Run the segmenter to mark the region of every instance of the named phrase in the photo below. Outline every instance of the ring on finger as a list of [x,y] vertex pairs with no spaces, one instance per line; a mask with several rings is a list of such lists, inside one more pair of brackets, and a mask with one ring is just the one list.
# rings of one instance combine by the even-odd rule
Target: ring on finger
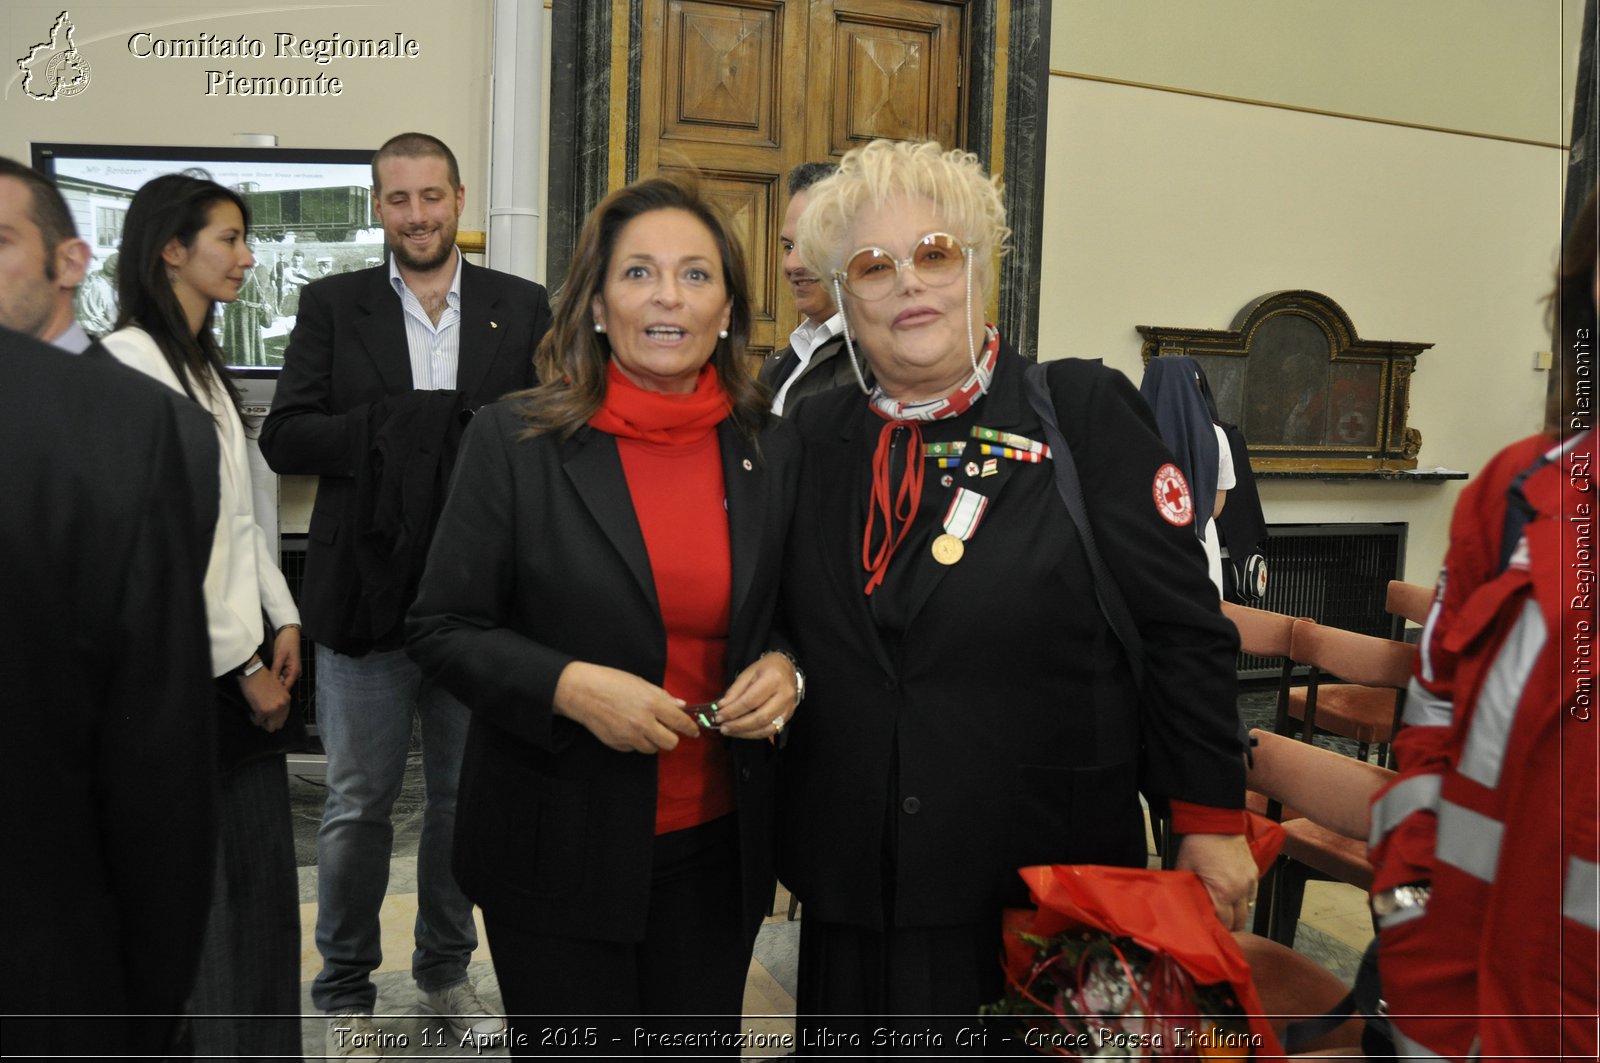
[[781,733],[785,722],[784,714],[780,714],[776,716],[772,722],[774,733]]

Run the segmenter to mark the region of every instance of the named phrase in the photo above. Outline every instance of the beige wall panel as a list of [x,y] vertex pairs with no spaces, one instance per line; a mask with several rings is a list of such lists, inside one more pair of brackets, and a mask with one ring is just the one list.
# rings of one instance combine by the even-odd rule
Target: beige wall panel
[[1561,107],[1563,72],[1580,33],[1581,0],[1115,0],[1053,0],[1051,56],[1052,69],[1329,111],[1553,143],[1566,141],[1570,120]]
[[[447,4],[397,0],[379,5],[271,6],[246,0],[154,5],[122,0],[78,0],[70,5],[76,44],[91,69],[90,84],[81,94],[47,103],[26,98],[14,61],[45,38],[63,6],[8,0],[0,14],[0,153],[27,161],[32,141],[233,145],[237,133],[274,133],[283,147],[375,147],[393,134],[413,128],[441,136],[457,154],[468,193],[461,228],[481,231],[485,227],[491,64],[491,0],[468,0]],[[278,32],[302,38],[392,38],[398,33],[417,42],[419,54],[415,59],[335,58],[323,65],[306,58],[276,57]],[[265,58],[138,58],[130,52],[129,39],[142,31],[160,39],[248,38],[262,41]],[[233,71],[238,77],[339,77],[341,94],[287,97],[208,94],[208,70]]]
[[[1040,331],[1042,356],[1099,356],[1137,381],[1141,374],[1137,324],[1225,328],[1242,305],[1267,292],[1289,288],[1316,289],[1341,303],[1365,339],[1431,342],[1412,381],[1411,424],[1424,434],[1419,464],[1476,471],[1499,446],[1539,429],[1547,373],[1534,370],[1534,352],[1549,348],[1541,304],[1559,240],[1563,151],[1056,77],[1051,82]],[[1266,481],[1262,493],[1269,521],[1409,521],[1407,577],[1426,582],[1435,574],[1446,545],[1449,513],[1460,485]]]

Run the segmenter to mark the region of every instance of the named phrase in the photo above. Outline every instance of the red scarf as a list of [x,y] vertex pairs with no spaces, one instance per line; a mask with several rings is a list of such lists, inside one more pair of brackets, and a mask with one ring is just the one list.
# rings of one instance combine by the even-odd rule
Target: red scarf
[[686,394],[658,392],[641,388],[618,370],[613,360],[607,363],[607,386],[602,405],[589,419],[589,425],[616,436],[653,443],[683,445],[699,441],[729,415],[733,401],[720,383],[713,365],[709,362],[700,370],[694,391]]

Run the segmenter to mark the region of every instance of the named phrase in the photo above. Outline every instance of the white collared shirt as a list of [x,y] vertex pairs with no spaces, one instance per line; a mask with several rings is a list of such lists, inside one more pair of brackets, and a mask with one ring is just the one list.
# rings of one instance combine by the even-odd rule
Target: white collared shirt
[[82,354],[90,344],[90,339],[77,320],[73,320],[68,328],[50,342],[55,346],[71,354]]
[[791,333],[789,344],[799,358],[798,364],[776,393],[772,406],[772,413],[782,417],[785,400],[790,387],[807,370],[812,355],[821,344],[843,331],[844,317],[841,311],[819,324],[813,324],[809,318],[804,319]]
[[455,248],[455,272],[447,295],[446,306],[437,325],[433,323],[417,296],[407,286],[399,271],[398,263],[392,253],[389,260],[389,279],[402,303],[414,390],[450,390],[456,388],[459,359],[460,321],[461,252]]

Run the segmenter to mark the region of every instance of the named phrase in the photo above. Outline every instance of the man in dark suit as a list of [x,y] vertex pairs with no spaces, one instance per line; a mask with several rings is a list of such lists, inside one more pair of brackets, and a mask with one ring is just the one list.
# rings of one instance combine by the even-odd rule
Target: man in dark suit
[[87,355],[121,380],[120,387],[147,390],[173,407],[183,444],[179,458],[185,461],[194,499],[195,519],[205,546],[200,565],[203,574],[209,553],[219,494],[216,427],[197,404],[116,361],[98,341],[90,338],[74,316],[76,288],[83,282],[90,255],[88,244],[79,237],[71,215],[60,193],[41,173],[0,155],[0,325],[49,344],[66,353]]
[[790,197],[780,232],[781,274],[790,287],[796,306],[805,317],[790,335],[790,344],[769,356],[758,371],[758,379],[773,393],[773,412],[782,416],[804,397],[841,386],[860,386],[844,342],[844,319],[835,302],[828,279],[815,277],[797,254],[795,235],[799,220],[809,201],[811,187],[838,170],[834,163],[805,163],[791,170],[786,180]]
[[401,649],[403,613],[412,601],[462,425],[477,407],[535,383],[532,356],[551,319],[546,292],[537,284],[465,263],[454,243],[465,195],[455,158],[441,141],[409,132],[389,140],[373,158],[373,196],[391,256],[388,264],[307,284],[260,446],[277,473],[319,475],[301,604],[305,634],[316,643],[317,723],[328,758],[328,798],[318,842],[319,908],[316,941],[325,963],[313,986],[313,1001],[330,1015],[328,1054],[342,1055],[369,1038],[376,990],[369,976],[380,960],[378,915],[389,873],[392,805],[401,785],[414,713],[421,721],[427,805],[418,855],[418,913],[413,971],[423,1011],[452,1017],[457,1033],[484,1039],[505,1029],[467,981],[467,963],[477,943],[471,908],[450,871],[457,785],[469,714],[459,702],[423,678]]
[[73,293],[84,280],[91,257],[88,244],[79,238],[70,214],[58,191],[42,174],[11,159],[0,156],[0,325],[75,353],[81,353],[91,342],[74,318]]
[[[159,384],[95,360],[71,358],[34,338],[0,327],[0,498],[0,553],[10,560],[0,577],[0,667],[5,677],[4,846],[19,861],[0,887],[8,961],[0,981],[0,1055],[163,1056],[180,1051],[181,1013],[193,984],[209,903],[214,847],[214,762],[209,645],[201,584],[210,545],[210,524],[196,520],[197,499],[186,473],[178,411]],[[0,304],[19,294],[15,273],[5,278]],[[215,444],[212,432],[210,514],[215,521]]]

